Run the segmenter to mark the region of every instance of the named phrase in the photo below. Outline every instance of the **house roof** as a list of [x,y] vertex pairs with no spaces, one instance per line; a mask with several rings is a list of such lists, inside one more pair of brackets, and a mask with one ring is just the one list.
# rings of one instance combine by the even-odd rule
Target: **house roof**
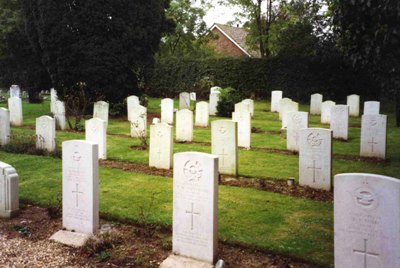
[[260,53],[259,51],[255,51],[249,48],[246,43],[246,39],[248,35],[248,31],[244,28],[234,27],[227,25],[215,23],[212,27],[210,31],[212,31],[216,28],[220,31],[229,39],[240,49],[247,55],[250,57],[260,57]]

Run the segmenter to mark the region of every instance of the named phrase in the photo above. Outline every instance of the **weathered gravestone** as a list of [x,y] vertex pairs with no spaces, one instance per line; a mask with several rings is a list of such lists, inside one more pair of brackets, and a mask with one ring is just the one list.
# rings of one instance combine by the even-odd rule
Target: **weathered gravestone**
[[0,146],[3,146],[9,143],[10,141],[10,115],[9,110],[8,110],[4,108],[0,108]]
[[293,101],[289,98],[284,98],[279,101],[279,120],[282,120],[283,114],[287,105],[291,104]]
[[387,127],[387,115],[363,115],[362,118],[361,137],[360,156],[365,157],[374,157],[378,158],[385,159],[386,155],[386,149]]
[[132,121],[131,118],[133,112],[139,105],[140,107],[140,101],[138,97],[133,95],[127,98],[127,115],[128,121]]
[[195,92],[191,92],[190,95],[190,100],[192,101],[196,101],[197,99],[196,93]]
[[279,105],[281,98],[282,100],[283,93],[282,91],[272,91],[271,94],[271,112],[279,112]]
[[107,159],[107,123],[103,120],[99,118],[92,118],[92,119],[85,121],[85,140],[88,141],[98,144],[98,153],[99,159]]
[[206,102],[199,102],[197,103],[196,104],[195,125],[195,126],[202,127],[208,127],[209,121],[209,104]]
[[249,111],[251,114],[252,117],[254,114],[254,101],[251,99],[246,99],[241,102],[243,103],[245,103],[243,104],[248,105],[249,109]]
[[238,135],[237,122],[229,120],[217,120],[212,122],[212,154],[219,157],[219,170],[220,174],[223,174],[237,176],[238,172]]
[[193,112],[187,109],[182,109],[184,110],[179,110],[176,114],[176,140],[180,142],[191,142],[193,139]]
[[291,102],[284,103],[282,107],[283,110],[282,115],[282,129],[286,129],[288,124],[289,119],[288,118],[288,114],[291,112],[297,112],[299,109],[299,103],[293,101],[289,101]]
[[99,101],[94,104],[93,117],[94,118],[98,118],[106,122],[106,126],[108,124],[109,110],[109,103],[103,101]]
[[46,150],[49,152],[55,152],[56,148],[56,124],[55,119],[49,116],[42,116],[38,118],[36,118],[36,148],[39,149]]
[[239,147],[243,147],[247,149],[250,149],[251,145],[251,116],[249,112],[233,112],[232,115],[232,121],[237,122],[238,124],[238,145]]
[[332,131],[327,129],[313,128],[300,130],[299,164],[299,181],[300,185],[303,185],[318,189],[331,190],[332,162]]
[[57,100],[55,103],[55,111],[54,118],[56,119],[56,123],[61,130],[65,130],[66,126],[66,119],[65,106],[64,102]]
[[158,123],[160,124],[150,125],[150,137],[149,160],[149,167],[155,167],[161,169],[169,169],[172,167],[173,153],[173,127],[165,123]]
[[13,97],[8,99],[8,107],[10,115],[10,122],[12,126],[22,126],[23,124],[23,120],[22,103],[21,99],[17,97]]
[[161,122],[165,123],[170,124],[172,125],[174,122],[174,102],[173,100],[169,98],[164,98],[166,99],[162,99],[161,104]]
[[10,98],[16,97],[19,98],[21,97],[20,88],[18,85],[12,85],[10,88]]
[[78,247],[83,245],[90,237],[96,233],[99,228],[99,172],[98,149],[98,144],[88,141],[72,140],[63,142],[62,147],[62,191],[63,195],[62,208],[62,218],[64,231],[60,231],[53,235],[50,239],[65,244]]
[[349,95],[347,98],[347,104],[349,107],[349,112],[350,116],[358,117],[360,112],[360,96],[358,95],[352,94],[354,95]]
[[287,127],[287,150],[297,152],[299,151],[300,129],[308,128],[308,113],[306,112],[288,112],[287,115],[288,122]]
[[331,120],[331,108],[336,105],[336,103],[328,100],[328,101],[323,102],[321,106],[321,123],[324,124],[330,124]]
[[182,92],[181,94],[180,92],[179,99],[179,107],[180,111],[182,109],[190,109],[190,94],[186,92]]
[[[218,243],[218,157],[213,155],[193,152],[175,154],[174,159],[173,202],[173,253],[177,255],[172,255],[162,263],[160,267],[164,268],[168,267],[212,267],[216,260]],[[190,258],[191,266],[186,263],[187,258]]]
[[331,118],[330,129],[332,130],[333,134],[333,138],[337,139],[348,140],[349,118],[349,106],[345,105],[336,105],[331,107]]
[[0,162],[0,218],[11,218],[17,215],[19,211],[19,177],[14,168],[8,164],[4,163],[5,162]]
[[320,115],[321,113],[321,108],[323,100],[323,95],[316,93],[318,94],[315,94],[311,95],[310,113],[312,115]]
[[215,91],[210,94],[209,103],[209,111],[210,115],[216,115],[217,113],[217,104],[218,106],[220,92],[219,91]]
[[137,138],[141,138],[146,137],[147,133],[147,108],[143,106],[139,105],[133,111],[132,109],[130,121],[131,125],[131,137]]
[[364,115],[379,115],[380,113],[380,102],[376,101],[366,101],[368,102],[364,102]]
[[400,193],[400,182],[398,179],[372,174],[342,174],[335,176],[334,185],[334,244],[335,268],[342,268],[357,267],[364,268],[395,268],[400,267],[400,211],[399,207]]
[[51,88],[50,93],[50,107],[51,113],[55,114],[56,112],[56,101],[58,100],[57,91],[53,88]]

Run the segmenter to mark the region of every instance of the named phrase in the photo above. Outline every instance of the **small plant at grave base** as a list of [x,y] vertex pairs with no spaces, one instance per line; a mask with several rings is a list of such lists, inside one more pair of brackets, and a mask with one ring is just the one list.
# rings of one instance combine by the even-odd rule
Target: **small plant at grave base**
[[242,97],[239,91],[238,91],[233,88],[228,87],[220,90],[219,100],[217,106],[217,115],[223,117],[230,117],[232,116],[232,112],[234,112],[235,104],[240,102],[242,99]]
[[98,262],[104,262],[110,259],[112,255],[110,252],[106,251],[102,251],[99,253],[95,254],[95,256]]
[[165,237],[162,241],[162,247],[163,249],[168,251],[172,250],[172,237],[168,236],[170,237]]
[[140,205],[139,207],[138,224],[140,224],[142,228],[135,228],[134,232],[139,236],[144,237],[154,237],[154,236],[159,229],[159,225],[152,223],[148,223],[150,222],[149,218],[153,210],[156,195],[160,194],[158,193],[152,192],[150,202],[146,203],[149,205]]
[[20,225],[18,224],[13,226],[13,230],[18,232],[19,233],[23,236],[26,237],[30,236],[30,234],[31,234],[28,226],[20,224]]
[[[142,150],[146,150],[148,147],[146,132],[146,129],[142,130],[139,130],[140,122],[138,121],[134,122],[131,122],[132,127],[134,130],[138,139],[140,140],[140,149]],[[142,122],[145,122],[144,118],[146,115],[147,114],[143,114],[139,117],[144,121]]]
[[88,240],[85,245],[83,249],[91,255],[89,256],[95,256],[98,261],[104,261],[108,260],[112,256],[109,250],[114,248],[118,245],[122,243],[123,239],[122,234],[116,230],[112,230],[106,233],[102,233]]
[[141,105],[145,107],[148,107],[148,104],[149,100],[148,95],[144,94],[142,94],[139,99]]
[[50,218],[52,219],[56,219],[61,217],[62,215],[62,193],[58,193],[56,197],[56,201],[55,204],[51,201],[53,200],[49,200],[47,208],[47,212]]

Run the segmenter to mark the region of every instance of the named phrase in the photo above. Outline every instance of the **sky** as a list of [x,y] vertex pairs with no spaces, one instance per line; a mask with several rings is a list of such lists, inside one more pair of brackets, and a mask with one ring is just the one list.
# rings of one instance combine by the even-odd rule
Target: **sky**
[[238,8],[232,8],[216,4],[215,7],[208,11],[207,14],[204,19],[208,26],[210,27],[215,23],[225,24],[230,21],[234,21],[234,13],[238,11]]

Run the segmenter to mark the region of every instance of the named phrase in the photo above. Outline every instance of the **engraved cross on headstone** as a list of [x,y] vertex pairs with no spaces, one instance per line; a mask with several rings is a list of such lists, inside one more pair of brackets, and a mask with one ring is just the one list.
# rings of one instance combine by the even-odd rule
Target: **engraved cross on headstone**
[[378,143],[374,141],[374,137],[372,137],[372,141],[367,143],[371,144],[371,151],[374,152],[374,145],[377,145]]
[[200,214],[199,212],[195,212],[194,209],[194,203],[191,203],[191,210],[189,211],[186,210],[186,214],[190,214],[191,218],[191,228],[192,232],[194,228],[194,217],[195,215],[199,216]]
[[313,160],[313,166],[311,167],[307,167],[307,169],[313,169],[313,183],[317,182],[315,181],[316,177],[316,172],[317,170],[321,170],[321,168],[317,168],[316,165],[316,160]]
[[79,199],[78,194],[83,194],[83,192],[79,192],[78,187],[79,189],[79,184],[76,184],[76,190],[71,192],[74,194],[76,194],[76,207],[80,206],[79,205]]
[[160,159],[161,161],[161,156],[162,152],[160,148],[159,149],[157,152],[159,161]]
[[225,152],[224,148],[222,151],[222,154],[219,154],[220,157],[222,157],[222,166],[226,165],[224,164],[225,162],[224,163],[225,157],[226,156],[228,156]]
[[364,258],[363,263],[364,261],[364,268],[368,268],[368,257],[379,258],[380,255],[378,253],[368,252],[367,249],[368,240],[366,239],[364,239],[364,248],[363,250],[359,250],[353,249],[353,253],[363,255]]

